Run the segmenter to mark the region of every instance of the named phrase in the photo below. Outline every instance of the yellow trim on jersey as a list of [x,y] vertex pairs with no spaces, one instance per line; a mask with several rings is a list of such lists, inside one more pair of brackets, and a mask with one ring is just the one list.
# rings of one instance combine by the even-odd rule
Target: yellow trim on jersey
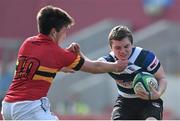
[[47,77],[38,75],[34,75],[33,80],[42,80],[46,81],[50,83],[52,83],[53,78],[51,77]]
[[[50,83],[52,83],[52,80],[55,78],[53,77],[55,76],[58,70],[58,69],[51,68],[43,66],[39,66],[39,67],[33,78],[33,80],[42,80],[46,81]],[[48,75],[44,75],[43,76],[43,72],[48,74]],[[53,76],[49,76],[49,74],[51,74],[55,75],[52,77]]]
[[81,58],[80,55],[78,55],[72,64],[67,67],[67,68],[71,68],[72,69],[76,67],[79,63]]
[[59,70],[57,69],[51,68],[43,66],[40,66],[38,69],[38,71],[42,71],[46,72],[55,73]]

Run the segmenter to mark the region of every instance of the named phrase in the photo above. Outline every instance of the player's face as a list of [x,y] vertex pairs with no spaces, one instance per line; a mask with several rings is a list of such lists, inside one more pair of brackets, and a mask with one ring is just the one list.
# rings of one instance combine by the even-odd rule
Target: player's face
[[57,36],[56,34],[57,38],[58,44],[60,44],[64,41],[66,37],[67,31],[68,28],[64,27],[58,32],[57,31]]
[[132,45],[129,39],[130,38],[125,37],[127,38],[125,38],[120,41],[116,40],[112,40],[112,43],[111,48],[115,55],[119,60],[124,60],[128,59],[132,51]]

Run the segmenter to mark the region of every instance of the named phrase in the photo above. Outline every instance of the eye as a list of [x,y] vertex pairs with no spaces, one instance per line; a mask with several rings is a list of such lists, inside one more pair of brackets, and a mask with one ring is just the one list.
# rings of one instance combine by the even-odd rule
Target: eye
[[125,48],[129,48],[130,44],[129,44],[125,46],[123,47]]
[[120,50],[122,48],[118,46],[115,47],[116,50]]

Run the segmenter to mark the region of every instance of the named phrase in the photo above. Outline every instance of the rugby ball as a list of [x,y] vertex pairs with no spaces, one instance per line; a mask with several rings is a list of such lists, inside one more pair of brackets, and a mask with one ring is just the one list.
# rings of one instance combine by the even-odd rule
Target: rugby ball
[[133,88],[135,93],[136,93],[137,95],[138,91],[142,91],[150,95],[151,90],[150,85],[155,89],[158,90],[158,83],[154,76],[151,74],[147,72],[140,72],[137,74],[136,75],[133,80]]

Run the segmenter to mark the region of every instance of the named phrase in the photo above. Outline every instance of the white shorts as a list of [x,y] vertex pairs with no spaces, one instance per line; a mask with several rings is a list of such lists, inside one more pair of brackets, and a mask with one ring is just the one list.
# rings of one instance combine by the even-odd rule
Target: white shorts
[[4,120],[58,120],[57,116],[53,115],[53,114],[50,110],[50,105],[49,101],[47,97],[44,97],[38,100],[32,101],[22,101],[11,103],[10,103],[3,101],[2,104],[2,109],[1,113],[3,117]]

